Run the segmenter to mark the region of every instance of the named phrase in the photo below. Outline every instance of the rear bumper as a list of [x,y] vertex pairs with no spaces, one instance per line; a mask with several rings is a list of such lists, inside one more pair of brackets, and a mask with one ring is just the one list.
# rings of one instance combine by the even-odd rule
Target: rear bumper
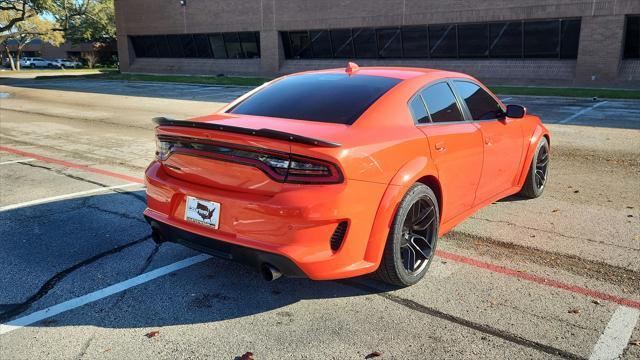
[[[256,265],[266,261],[279,268],[276,261],[282,264],[281,272],[295,276],[303,275],[315,280],[326,280],[357,276],[375,271],[379,263],[367,261],[366,255],[372,228],[380,202],[387,186],[383,184],[352,180],[337,185],[292,185],[273,195],[265,195],[225,190],[185,181],[168,175],[160,164],[153,162],[144,174],[147,187],[147,208],[144,213],[148,221],[155,221],[169,233],[168,240],[181,243],[198,250]],[[220,203],[219,228],[215,229],[185,220],[186,195]],[[331,250],[331,238],[338,224],[346,221],[348,226],[339,250]]]
[[158,221],[145,214],[145,219],[149,223],[153,230],[158,232],[163,240],[178,243],[198,251],[212,255],[217,257],[242,263],[257,268],[264,264],[269,264],[275,267],[284,275],[290,277],[305,277],[304,273],[298,266],[285,256],[258,250],[248,247],[233,244],[207,237],[202,236]]

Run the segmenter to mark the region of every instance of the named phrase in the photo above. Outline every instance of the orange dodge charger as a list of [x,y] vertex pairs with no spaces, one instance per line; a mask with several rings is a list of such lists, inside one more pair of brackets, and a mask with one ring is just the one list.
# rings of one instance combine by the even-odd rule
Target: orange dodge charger
[[347,68],[299,73],[273,80],[240,97],[217,113],[188,120],[156,118],[157,155],[146,171],[148,206],[144,213],[156,242],[173,241],[209,254],[256,266],[268,281],[283,275],[321,280],[351,277],[376,272],[381,280],[399,286],[413,285],[424,276],[434,256],[438,238],[483,206],[515,193],[531,199],[540,196],[546,184],[549,162],[549,133],[538,117],[526,113],[521,105],[505,105],[476,79],[462,73],[414,68],[359,67],[351,62]]

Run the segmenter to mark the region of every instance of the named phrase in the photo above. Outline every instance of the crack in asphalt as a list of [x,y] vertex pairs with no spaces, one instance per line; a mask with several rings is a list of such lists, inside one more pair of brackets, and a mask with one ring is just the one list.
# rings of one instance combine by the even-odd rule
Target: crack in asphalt
[[[92,184],[97,186],[106,188],[110,186],[110,185],[96,181],[85,178],[80,176],[69,174],[62,170],[42,165],[39,165],[31,163],[18,163],[18,164],[42,169],[53,172],[59,175],[79,181]],[[143,202],[146,206],[146,197],[140,195],[132,192],[120,189],[110,189],[110,191],[120,194],[133,197],[137,200]]]
[[640,251],[640,248],[636,248],[610,243],[604,241],[587,238],[583,237],[567,235],[559,232],[532,227],[514,223],[509,221],[488,219],[486,218],[473,216],[469,219],[479,220],[494,223],[500,223],[522,228],[530,230],[543,232],[563,237],[572,239],[583,240],[595,243],[619,248],[627,250]]
[[381,297],[414,311],[429,315],[492,336],[502,339],[509,342],[535,350],[569,359],[575,359],[586,360],[586,358],[570,352],[548,345],[521,337],[519,335],[484,324],[474,322],[421,304],[412,300],[395,295],[378,288],[361,283],[357,283],[351,280],[341,280],[340,283]]
[[118,217],[131,220],[136,221],[142,224],[147,225],[147,223],[144,219],[124,213],[119,212],[111,210],[103,209],[96,205],[87,204],[83,204],[82,208],[86,208],[93,209],[97,211],[109,214]]
[[95,262],[107,256],[118,253],[126,249],[141,243],[151,238],[151,234],[147,236],[113,248],[93,256],[75,264],[57,273],[50,278],[40,287],[38,291],[22,303],[14,304],[14,306],[8,310],[0,314],[0,323],[8,320],[26,311],[37,301],[43,297],[53,289],[56,285],[70,274],[79,269]]
[[89,162],[88,166],[94,165],[98,163],[103,165],[107,164],[125,168],[131,170],[144,171],[146,167],[133,165],[127,162],[123,162],[110,157],[103,156],[99,158],[91,157],[88,156],[84,153],[58,148],[50,145],[25,141],[15,137],[0,132],[0,138],[4,138],[12,141],[13,143],[31,147],[35,146],[42,149],[57,152],[62,152],[73,155],[73,158],[79,158]]
[[[161,244],[158,244],[154,242],[154,247],[145,260],[141,269],[138,273],[138,276],[146,272],[146,271],[149,267],[150,266],[153,259],[158,252],[160,248]],[[127,290],[125,290],[120,293],[115,301],[111,307],[112,309],[119,305],[123,299],[124,299],[127,294]]]

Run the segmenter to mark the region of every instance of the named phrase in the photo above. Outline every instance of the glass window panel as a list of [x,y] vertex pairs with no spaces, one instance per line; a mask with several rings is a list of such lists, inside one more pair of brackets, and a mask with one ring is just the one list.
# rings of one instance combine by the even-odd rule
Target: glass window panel
[[259,58],[259,49],[258,44],[256,38],[256,32],[240,32],[239,35],[242,46],[242,48],[245,53],[245,58]]
[[244,58],[244,54],[242,50],[241,44],[237,33],[224,33],[223,38],[225,43],[225,47],[227,52],[228,58],[236,58],[234,59]]
[[410,102],[409,105],[410,111],[414,120],[418,124],[426,123],[430,122],[429,116],[426,109],[423,101],[420,95],[416,95]]
[[277,81],[250,96],[230,111],[230,113],[283,118],[345,124],[350,125],[380,97],[402,80],[392,78],[366,75],[350,76],[344,73],[332,73],[330,74],[305,74],[291,76]]
[[156,35],[158,36],[154,36],[154,42],[156,43],[157,49],[158,57],[163,58],[168,58],[172,57],[172,54],[169,48],[168,42],[167,41],[166,36],[162,35]]
[[442,82],[429,87],[421,92],[423,98],[433,122],[465,121],[457,104],[454,94],[447,83]]
[[552,20],[548,21],[524,22],[524,56],[528,58],[557,58],[559,55],[559,20]]
[[560,44],[561,42],[560,55],[561,58],[577,58],[580,32],[581,20],[577,19],[573,20],[561,20],[561,37]]
[[167,35],[166,37],[170,52],[171,52],[171,57],[176,58],[180,58],[184,57],[184,53],[182,47],[181,38],[180,40],[180,35]]
[[312,46],[313,56],[316,58],[330,58],[333,56],[332,52],[331,41],[329,31],[325,30],[313,30],[309,32]]
[[471,115],[474,120],[490,120],[504,118],[504,113],[500,105],[492,96],[479,86],[473,83],[465,81],[454,81],[454,85],[460,97],[464,100]]
[[292,54],[290,44],[289,36],[289,32],[281,32],[281,39],[285,56],[286,59],[290,59],[292,58]]
[[222,34],[210,34],[209,37],[210,46],[212,50],[214,58],[222,59],[227,58],[227,55],[224,40]]
[[428,29],[429,31],[430,56],[440,58],[453,58],[457,57],[456,30],[455,25],[429,25]]
[[488,24],[462,24],[458,26],[458,53],[459,57],[466,57],[470,58],[477,57],[488,57]]
[[196,46],[198,57],[203,58],[213,58],[212,53],[207,35],[201,34],[194,34],[193,37]]
[[158,53],[156,43],[153,36],[142,36],[142,43],[144,48],[144,52],[147,58],[148,57],[158,57]]
[[521,58],[523,54],[522,51],[522,35],[522,22],[506,22],[504,23],[490,23],[489,26],[490,37],[489,42],[489,51],[490,57],[501,58]]
[[[145,57],[146,57],[145,49],[143,43],[142,37],[138,36],[132,36],[128,37],[130,38],[133,48],[134,48],[135,56],[140,58]],[[23,57],[30,56],[28,55],[23,55]]]
[[376,58],[378,53],[376,43],[376,34],[374,29],[370,28],[360,28],[358,29],[353,29],[353,41],[355,49],[356,58]]
[[402,34],[403,54],[405,58],[409,57],[414,58],[428,58],[429,54],[427,26],[423,27],[402,27]]
[[402,58],[402,41],[400,29],[396,28],[397,29],[377,29],[377,40],[379,52],[379,56],[383,58]]
[[624,55],[625,58],[640,58],[640,16],[629,16],[626,20]]
[[351,29],[339,29],[335,30],[330,30],[331,37],[333,49],[334,57],[339,58],[350,58],[354,57],[354,52]]
[[196,45],[192,35],[191,34],[187,34],[185,35],[180,35],[180,39],[182,46],[184,57],[189,58],[194,58],[198,56]]
[[312,58],[313,56],[309,34],[307,31],[296,31],[294,32],[289,32],[291,55],[292,59],[307,58]]

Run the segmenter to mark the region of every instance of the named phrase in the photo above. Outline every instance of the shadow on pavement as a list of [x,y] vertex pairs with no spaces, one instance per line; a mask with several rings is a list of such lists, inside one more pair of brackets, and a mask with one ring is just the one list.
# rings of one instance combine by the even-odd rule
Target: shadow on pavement
[[[150,239],[150,229],[142,217],[144,191],[132,193],[115,193],[61,201],[7,211],[0,213],[0,238],[4,239],[0,246],[0,261],[5,269],[0,281],[0,324],[39,310],[129,279],[154,269],[192,256],[197,253],[179,245],[168,243],[157,246]],[[265,282],[256,269],[222,259],[212,258],[203,262],[169,274],[98,301],[35,324],[34,327],[47,326],[91,325],[109,328],[132,328],[215,322],[267,312],[308,299],[344,298],[391,290],[383,284],[375,282],[376,288],[348,286],[348,282],[316,281],[301,279],[283,278],[273,282]],[[289,312],[276,313],[284,323],[288,320]],[[354,283],[373,280],[347,280]]]

